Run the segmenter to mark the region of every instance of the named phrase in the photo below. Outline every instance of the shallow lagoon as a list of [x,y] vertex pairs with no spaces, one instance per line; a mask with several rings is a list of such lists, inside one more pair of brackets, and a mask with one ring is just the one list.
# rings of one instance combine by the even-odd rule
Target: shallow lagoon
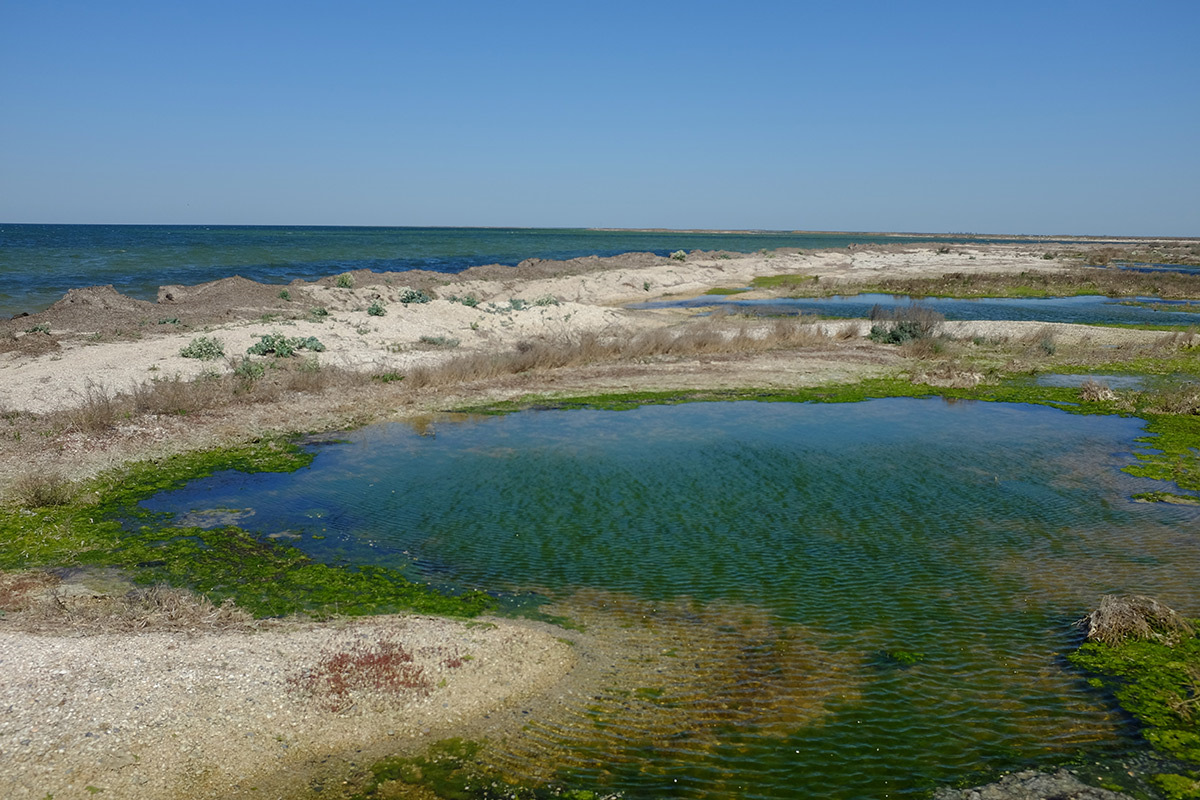
[[1098,296],[1027,298],[988,298],[972,299],[931,297],[917,298],[902,295],[865,294],[812,298],[739,299],[737,295],[723,296],[704,296],[683,300],[635,304],[632,308],[711,307],[763,314],[782,315],[811,314],[836,318],[867,318],[875,306],[890,309],[904,308],[914,303],[941,313],[947,320],[958,321],[991,320],[1087,324],[1200,325],[1200,314],[1194,312],[1190,301],[1166,300],[1151,297],[1113,298]]
[[1130,494],[1162,486],[1123,474],[1141,427],[1138,420],[1079,416],[1035,406],[895,399],[843,405],[719,403],[606,411],[545,411],[366,428],[320,448],[312,467],[289,475],[219,474],[146,503],[195,524],[213,511],[263,535],[285,535],[316,558],[397,565],[414,577],[452,587],[500,590],[512,606],[548,599],[546,611],[571,617],[613,641],[600,692],[558,709],[535,709],[527,732],[492,753],[492,762],[514,775],[625,791],[628,796],[903,797],[985,770],[1047,764],[1084,751],[1114,757],[1140,748],[1131,726],[1061,660],[1077,636],[1070,625],[1108,591],[1153,593],[1185,614],[1200,615],[1200,542],[1197,509],[1131,503]]

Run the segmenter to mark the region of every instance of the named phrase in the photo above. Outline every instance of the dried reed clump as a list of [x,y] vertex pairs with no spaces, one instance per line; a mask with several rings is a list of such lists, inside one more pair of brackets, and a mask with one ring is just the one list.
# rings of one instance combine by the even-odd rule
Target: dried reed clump
[[413,655],[398,642],[384,636],[372,644],[356,642],[346,647],[326,650],[315,665],[290,676],[287,680],[289,688],[312,699],[319,707],[332,712],[345,711],[353,705],[356,697],[368,697],[375,702],[393,703],[407,694],[428,694],[432,685],[422,666],[414,663]]
[[1171,643],[1195,632],[1195,625],[1152,597],[1141,595],[1103,595],[1100,600],[1099,607],[1076,623],[1086,631],[1086,639],[1116,646],[1131,639],[1155,640]]
[[1104,383],[1091,378],[1087,378],[1080,386],[1079,395],[1081,401],[1088,402],[1110,402],[1116,400],[1116,393]]
[[119,400],[104,387],[90,382],[86,386],[80,404],[65,412],[68,426],[73,430],[83,433],[98,433],[108,431],[115,427],[123,409]]
[[11,500],[20,506],[31,509],[66,505],[73,499],[75,492],[73,483],[57,472],[33,472],[20,476],[11,487]]
[[1191,415],[1200,414],[1200,386],[1188,383],[1184,383],[1151,391],[1143,392],[1138,395],[1138,405],[1143,410],[1155,413],[1185,415]]
[[765,324],[761,321],[729,321],[722,317],[694,323],[684,330],[662,328],[630,335],[622,331],[606,335],[589,331],[554,341],[526,340],[518,343],[513,351],[502,353],[477,353],[464,355],[437,365],[417,367],[405,374],[405,388],[412,389],[492,379],[506,375],[607,362],[638,361],[659,358],[760,351],[789,347],[817,346],[830,343],[833,338],[822,325],[799,318],[776,320]]
[[973,388],[984,382],[985,376],[981,373],[950,360],[943,362],[935,368],[914,372],[909,379],[912,384],[922,384],[944,388]]
[[9,620],[10,624],[25,630],[56,630],[69,629],[87,633],[133,632],[149,631],[162,632],[190,632],[232,629],[248,630],[257,628],[259,623],[247,612],[227,600],[218,606],[205,597],[187,590],[165,586],[156,586],[142,589],[134,589],[121,596],[66,594],[59,587],[38,596],[31,595],[22,612]]

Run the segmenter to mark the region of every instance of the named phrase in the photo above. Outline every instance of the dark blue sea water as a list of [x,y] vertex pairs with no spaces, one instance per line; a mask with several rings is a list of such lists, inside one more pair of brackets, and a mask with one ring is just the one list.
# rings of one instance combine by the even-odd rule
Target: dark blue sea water
[[886,236],[863,234],[761,233],[710,233],[552,229],[257,226],[185,226],[0,224],[0,319],[17,313],[43,310],[72,288],[108,284],[133,297],[154,300],[159,285],[200,283],[237,275],[265,283],[284,283],[358,269],[383,272],[421,269],[452,273],[485,264],[515,265],[526,258],[563,259],[592,255],[609,256],[629,252],[652,252],[664,256],[676,250],[723,250],[745,252],[786,247],[817,249],[860,243],[931,241],[955,243],[974,241],[968,237]]

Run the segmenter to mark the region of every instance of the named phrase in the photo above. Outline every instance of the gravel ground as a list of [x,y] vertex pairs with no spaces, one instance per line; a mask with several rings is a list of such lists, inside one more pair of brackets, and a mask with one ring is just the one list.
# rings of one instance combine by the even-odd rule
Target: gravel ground
[[[463,728],[468,722],[526,698],[561,677],[573,664],[570,649],[547,632],[500,619],[480,625],[427,617],[389,617],[338,625],[307,625],[288,630],[187,635],[160,633],[66,636],[0,630],[0,797],[67,800],[101,795],[112,798],[291,797],[280,776],[303,774],[304,765],[377,745],[418,738],[432,740]],[[416,688],[382,691],[352,687],[342,696],[328,679],[331,654],[377,651],[380,640],[400,645],[412,656]],[[361,658],[353,667],[362,675],[377,669]]]

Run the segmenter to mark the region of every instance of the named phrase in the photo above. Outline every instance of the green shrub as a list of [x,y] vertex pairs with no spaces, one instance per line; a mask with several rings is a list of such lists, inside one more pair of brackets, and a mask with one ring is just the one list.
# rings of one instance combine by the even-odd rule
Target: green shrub
[[291,299],[290,292],[286,288],[279,291],[278,297],[286,301],[290,301]]
[[433,299],[423,291],[409,288],[404,288],[399,293],[399,302],[404,304],[415,303],[427,303]]
[[180,351],[180,355],[185,358],[193,358],[206,361],[222,358],[225,354],[223,341],[215,338],[202,336],[194,339]]
[[670,259],[678,261],[684,261],[687,257],[687,253],[683,250],[678,250],[670,253]]
[[436,336],[424,335],[419,337],[419,341],[424,344],[450,348],[457,347],[460,343],[458,339],[442,336]]
[[48,334],[52,331],[50,325],[45,323],[39,323],[27,329],[25,333],[43,333]]
[[319,306],[309,310],[309,314],[316,319],[323,319],[329,315],[329,311],[324,307]]
[[473,295],[469,294],[462,297],[452,296],[448,299],[452,302],[457,302],[468,307],[476,307],[480,301]]
[[290,338],[278,333],[272,333],[260,337],[260,341],[246,350],[248,355],[263,355],[272,354],[279,358],[285,358],[290,357],[300,350],[309,350],[315,352],[325,351],[324,345],[315,337],[294,337]]
[[886,344],[904,344],[911,341],[933,336],[940,327],[945,318],[942,314],[926,307],[913,303],[907,307],[888,311],[877,304],[871,311],[870,319],[877,322],[872,327],[868,337],[873,341]]
[[557,297],[548,294],[538,297],[533,301],[533,305],[538,306],[555,306],[559,305],[559,301]]
[[384,305],[381,301],[377,300],[367,308],[367,313],[372,316],[384,316],[387,312]]
[[252,382],[263,377],[267,369],[264,364],[244,358],[237,361],[234,367],[233,372],[234,376],[248,382]]
[[343,273],[336,278],[336,286],[339,288],[348,289],[352,289],[354,285],[353,277],[348,273]]

